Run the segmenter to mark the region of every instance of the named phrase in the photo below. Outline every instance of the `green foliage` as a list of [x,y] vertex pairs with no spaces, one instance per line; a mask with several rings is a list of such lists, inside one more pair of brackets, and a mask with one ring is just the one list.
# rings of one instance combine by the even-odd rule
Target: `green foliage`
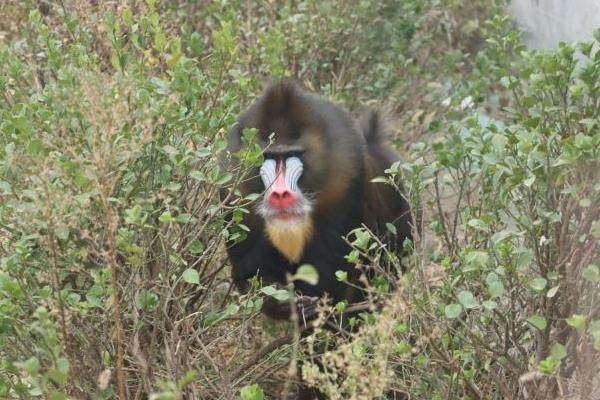
[[313,266],[308,264],[305,264],[298,267],[297,272],[289,279],[295,280],[299,280],[303,281],[312,285],[317,285],[319,277],[317,270]]
[[[528,51],[501,10],[502,1],[284,1],[279,8],[268,2],[221,1],[195,2],[73,2],[73,6],[11,1],[1,5],[0,27],[0,398],[114,398],[123,389],[154,399],[201,398],[279,398],[278,370],[301,356],[306,380],[319,384],[331,398],[383,398],[393,390],[418,398],[518,398],[519,378],[531,370],[568,383],[565,390],[586,396],[596,389],[600,347],[598,244],[600,237],[600,126],[598,119],[600,64],[598,42],[563,44],[554,52]],[[367,286],[369,304],[349,321],[358,331],[333,337],[320,329],[302,342],[294,331],[294,347],[259,353],[282,328],[262,324],[258,317],[265,295],[291,303],[292,291],[253,282],[247,294],[230,294],[224,245],[246,239],[248,229],[243,220],[260,195],[233,200],[248,168],[263,162],[255,131],[244,131],[240,166],[226,168],[226,133],[241,108],[259,92],[264,77],[288,76],[356,111],[375,99],[384,100],[395,117],[391,135],[408,162],[397,163],[373,183],[396,185],[402,177],[418,229],[411,256],[402,260],[369,231],[359,227],[346,237],[353,248],[346,260],[374,277]],[[316,310],[322,316],[352,311],[355,305],[343,302]],[[292,278],[317,284],[316,270],[304,265]],[[349,283],[349,272],[336,271],[338,281]],[[409,265],[409,272],[397,280],[401,263]],[[123,382],[114,372],[125,370]]]
[[264,393],[261,387],[257,384],[254,384],[243,387],[240,392],[240,398],[243,400],[263,400],[264,398]]
[[[444,119],[448,130],[443,137],[417,142],[412,146],[411,161],[388,169],[388,177],[374,179],[375,184],[395,185],[397,175],[404,176],[413,205],[423,205],[423,220],[416,209],[414,221],[421,224],[408,275],[399,282],[400,292],[386,296],[385,308],[354,336],[354,342],[367,343],[368,361],[353,359],[343,340],[337,342],[341,349],[321,357],[326,374],[316,374],[313,366],[304,368],[305,377],[325,387],[330,398],[360,398],[363,388],[336,381],[335,376],[343,375],[351,382],[366,371],[376,370],[378,375],[391,377],[381,383],[421,398],[446,398],[451,391],[457,397],[498,399],[519,397],[522,381],[532,369],[555,380],[570,381],[573,392],[590,394],[599,389],[593,379],[600,371],[596,329],[589,326],[600,306],[597,287],[597,261],[600,253],[595,229],[600,218],[600,132],[598,122],[600,55],[597,43],[563,44],[554,52],[529,51],[505,17],[495,17],[486,24],[487,44],[478,54],[473,73],[474,84],[454,93]],[[354,248],[348,259],[365,268],[377,268],[390,260],[371,233],[356,229],[348,239]],[[384,344],[396,321],[409,319],[410,323],[394,334],[397,352],[385,353],[373,350]],[[442,250],[432,251],[423,246],[431,240],[438,241]],[[494,109],[494,101],[501,95],[508,106]],[[424,282],[431,274],[443,272],[444,278]],[[466,97],[477,102],[464,106]],[[410,353],[405,343],[415,343]],[[370,287],[370,295],[382,294]]]
[[[236,54],[237,33],[225,24],[213,33],[214,44],[185,27],[175,31],[169,24],[181,25],[176,11],[150,1],[142,7],[117,9],[103,5],[82,5],[71,11],[58,6],[29,7],[15,3],[12,7],[22,31],[2,44],[0,51],[2,96],[0,110],[0,213],[1,273],[0,388],[11,396],[110,396],[121,389],[110,385],[110,373],[101,386],[96,381],[107,368],[119,367],[118,348],[147,366],[129,373],[125,385],[139,381],[139,389],[150,395],[161,376],[170,376],[177,356],[168,363],[159,360],[167,342],[155,340],[166,332],[189,337],[197,326],[190,320],[174,331],[165,324],[208,306],[207,287],[214,283],[215,271],[224,258],[219,243],[238,227],[235,221],[226,225],[217,189],[226,184],[234,185],[234,171],[226,171],[219,161],[225,145],[223,133],[233,121],[241,100],[253,86],[237,87],[236,80],[223,78]],[[156,362],[169,373],[153,376],[143,371]],[[216,57],[204,59],[209,47]],[[176,398],[186,388],[178,387]]]
[[[600,355],[594,348],[594,337],[587,327],[599,305],[595,263],[599,254],[593,228],[600,217],[600,132],[597,122],[600,69],[600,55],[593,43],[563,44],[554,52],[530,51],[522,45],[506,18],[497,17],[488,22],[488,45],[477,57],[484,61],[474,70],[480,86],[470,88],[472,94],[490,103],[497,96],[495,80],[506,88],[509,105],[491,117],[477,109],[448,124],[449,130],[446,140],[413,145],[413,162],[403,166],[411,186],[432,211],[431,229],[443,244],[443,253],[434,257],[444,258],[449,278],[427,297],[424,310],[415,302],[414,323],[420,327],[440,326],[441,331],[451,330],[452,338],[434,334],[425,348],[443,360],[459,359],[459,367],[441,366],[442,370],[459,375],[455,379],[464,383],[466,392],[486,398],[515,398],[520,384],[501,371],[508,367],[519,376],[532,369],[568,380],[573,378],[574,369],[566,373],[565,364],[574,362],[578,371],[596,370]],[[427,397],[443,396],[450,381],[439,379],[427,384]],[[449,320],[424,318],[427,309],[435,310]],[[595,390],[591,381],[581,378],[583,393]],[[487,392],[486,385],[502,388],[501,393]],[[577,361],[585,353],[589,361]],[[424,295],[416,291],[416,299]]]

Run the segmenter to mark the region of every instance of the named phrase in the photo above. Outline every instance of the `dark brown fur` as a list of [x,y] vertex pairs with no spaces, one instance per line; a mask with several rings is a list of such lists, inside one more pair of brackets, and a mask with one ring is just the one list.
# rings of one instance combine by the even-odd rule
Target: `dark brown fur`
[[[293,274],[299,265],[310,264],[316,268],[320,278],[318,284],[313,286],[303,282],[295,282],[296,289],[304,295],[320,297],[327,294],[335,301],[345,300],[354,301],[362,299],[355,291],[348,291],[348,286],[336,279],[335,272],[339,270],[349,271],[349,276],[355,276],[352,265],[343,258],[350,250],[342,238],[348,232],[364,223],[375,232],[385,232],[385,222],[391,222],[396,225],[398,236],[391,245],[399,249],[404,239],[411,237],[409,206],[404,197],[392,188],[383,184],[369,182],[373,177],[384,175],[384,170],[399,158],[385,143],[381,122],[377,113],[369,113],[363,120],[360,128],[346,111],[319,96],[310,93],[287,81],[273,83],[239,118],[229,134],[229,150],[233,153],[242,147],[241,134],[244,128],[257,128],[260,144],[269,151],[284,151],[301,147],[304,151],[303,155],[304,171],[299,183],[302,192],[314,200],[312,232],[298,262],[291,262],[274,247],[265,234],[265,224],[261,217],[252,212],[244,222],[250,229],[247,239],[228,248],[232,268],[234,283],[243,290],[249,277],[258,276],[265,284],[273,283],[285,284],[286,273]],[[242,194],[261,193],[265,190],[256,170],[251,174],[252,178],[242,184]],[[265,312],[273,317],[288,317],[278,314],[278,310],[267,305]],[[269,136],[274,133],[274,143],[269,146]]]
[[[366,225],[373,231],[385,238],[388,245],[398,252],[402,252],[405,238],[412,238],[411,225],[411,217],[408,203],[394,187],[384,184],[371,182],[375,177],[385,176],[385,170],[400,159],[397,153],[390,148],[385,142],[385,128],[381,117],[377,111],[371,111],[363,116],[360,122],[361,129],[367,141],[367,150],[365,159],[366,173],[366,203],[364,220]],[[397,230],[396,237],[391,237],[385,223],[393,223]],[[401,182],[396,182],[399,188],[403,188]]]

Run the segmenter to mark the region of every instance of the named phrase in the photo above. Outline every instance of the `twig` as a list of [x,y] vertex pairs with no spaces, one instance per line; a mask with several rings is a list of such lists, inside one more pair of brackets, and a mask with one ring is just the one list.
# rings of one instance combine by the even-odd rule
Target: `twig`
[[436,172],[434,177],[435,177],[434,185],[436,197],[436,204],[440,220],[444,240],[448,247],[448,251],[452,254],[454,254],[453,245],[449,238],[445,221],[444,213],[442,205],[440,200],[441,198],[439,190],[439,185],[438,172]]
[[[113,210],[109,203],[109,193],[102,191],[101,197],[108,223],[108,233],[107,237],[108,245],[108,259],[111,270],[111,284],[114,298],[113,311],[113,316],[115,327],[116,367],[115,365],[117,387],[120,400],[126,400],[124,363],[124,350],[120,303],[121,299],[118,282],[117,247],[115,239],[117,228],[117,220]],[[102,185],[103,189],[107,189],[107,185]]]
[[295,336],[291,333],[278,338],[264,346],[255,353],[243,364],[234,370],[231,374],[233,380],[239,379],[242,374],[247,370],[257,363],[265,356],[275,350],[281,346],[291,343],[294,337]]
[[282,394],[283,399],[287,400],[293,378],[297,375],[298,367],[297,353],[301,334],[301,328],[299,325],[299,315],[296,304],[296,299],[293,295],[293,285],[291,276],[288,273],[287,279],[288,283],[288,289],[292,295],[290,298],[290,307],[291,311],[290,318],[293,327],[292,357],[288,369],[286,382],[285,382]]
[[[434,351],[444,360],[445,364],[446,365],[442,364],[442,367],[450,372],[456,373],[460,376],[462,376],[462,370],[460,366],[456,365],[455,361],[451,359],[449,355],[445,353],[442,349],[435,345],[435,343],[431,340],[428,341]],[[466,388],[478,399],[484,399],[483,394],[479,388],[475,384],[471,379],[465,378],[463,380],[466,385]]]
[[48,206],[46,218],[48,222],[48,232],[47,237],[50,250],[50,263],[52,274],[52,284],[53,290],[58,300],[58,304],[60,319],[60,325],[64,349],[66,355],[69,363],[69,376],[71,381],[70,384],[72,390],[76,390],[75,367],[70,349],[67,343],[70,342],[67,328],[67,324],[63,299],[60,290],[60,284],[58,260],[58,252],[55,235],[54,217],[49,205],[53,203],[50,198],[50,194],[47,183],[45,189],[46,198],[48,202]]

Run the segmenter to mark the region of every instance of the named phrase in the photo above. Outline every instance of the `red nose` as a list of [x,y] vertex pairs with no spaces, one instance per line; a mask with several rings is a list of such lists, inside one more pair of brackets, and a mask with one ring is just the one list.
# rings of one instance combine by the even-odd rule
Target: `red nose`
[[291,191],[287,190],[273,190],[270,195],[268,200],[271,207],[280,209],[284,209],[293,206],[296,200],[295,195]]

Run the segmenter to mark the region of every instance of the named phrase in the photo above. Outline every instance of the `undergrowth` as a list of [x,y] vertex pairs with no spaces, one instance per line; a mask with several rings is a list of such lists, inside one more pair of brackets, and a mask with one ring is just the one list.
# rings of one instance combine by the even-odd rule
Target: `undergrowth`
[[[0,397],[18,398],[276,399],[294,383],[288,362],[297,360],[306,380],[317,384],[333,399],[387,398],[394,392],[424,399],[600,398],[600,323],[599,290],[600,188],[599,171],[600,53],[594,43],[564,44],[554,52],[527,51],[502,11],[503,2],[442,0],[249,2],[245,1],[66,2],[10,1],[0,3],[0,265]],[[240,295],[231,290],[224,246],[245,236],[244,215],[256,196],[232,204],[219,198],[219,188],[237,186],[245,171],[227,171],[221,165],[227,128],[270,77],[289,76],[355,112],[372,105],[389,109],[394,144],[407,161],[390,168],[389,175],[402,175],[415,212],[415,239],[407,273],[396,283],[382,272],[400,261],[365,230],[348,234],[357,267],[383,273],[371,285],[357,334],[318,328],[302,341],[290,325],[274,323],[259,315],[265,288]],[[323,305],[320,316],[345,310],[353,305]],[[242,157],[250,164],[262,156],[252,144]],[[329,352],[321,352],[323,340],[338,342]]]

